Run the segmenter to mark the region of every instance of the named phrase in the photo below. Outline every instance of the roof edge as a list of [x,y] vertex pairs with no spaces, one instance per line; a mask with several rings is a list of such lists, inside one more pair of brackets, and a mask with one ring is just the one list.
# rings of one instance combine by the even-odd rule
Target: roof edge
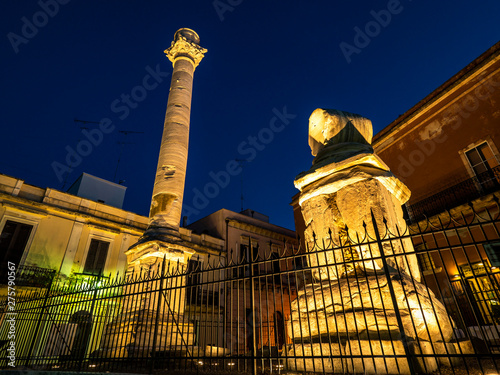
[[450,78],[429,94],[423,99],[418,102],[403,114],[380,131],[373,136],[372,146],[375,146],[383,141],[385,137],[390,134],[414,115],[423,110],[433,102],[445,94],[467,78],[487,63],[492,60],[500,54],[500,41],[499,41]]

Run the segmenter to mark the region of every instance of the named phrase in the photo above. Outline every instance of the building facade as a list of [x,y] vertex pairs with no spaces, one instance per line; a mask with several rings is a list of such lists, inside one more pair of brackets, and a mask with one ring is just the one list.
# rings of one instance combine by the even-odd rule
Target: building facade
[[[290,317],[290,302],[296,298],[297,284],[301,278],[300,272],[293,272],[301,268],[301,256],[297,257],[298,245],[294,231],[271,224],[268,216],[248,209],[238,213],[226,209],[221,209],[187,227],[197,234],[206,233],[224,240],[227,251],[226,272],[224,286],[225,322],[232,322],[224,328],[225,347],[232,353],[281,353],[289,339],[285,331],[285,323]],[[192,268],[205,266],[202,264],[193,264]]]
[[[123,275],[127,266],[125,251],[140,237],[147,225],[147,218],[106,204],[49,188],[41,188],[26,183],[20,179],[0,174],[0,249],[2,270],[7,270],[7,262],[14,264],[18,272],[17,286],[47,286],[47,282],[55,276],[62,280],[89,277],[113,277],[119,274]],[[2,271],[1,285],[6,285],[6,273]]]
[[423,215],[430,216],[441,212],[445,209],[451,209],[478,198],[483,198],[499,189],[500,173],[500,43],[497,43],[380,132],[374,136],[373,145],[375,151],[410,189],[412,194],[407,206],[409,217],[414,221],[420,219]]
[[[238,213],[222,209],[185,228],[178,228],[181,239],[190,243],[195,253],[190,259],[187,269],[179,271],[186,274],[184,311],[194,328],[194,339],[200,347],[226,348],[231,341],[232,349],[242,353],[271,347],[281,351],[286,340],[285,321],[289,315],[289,306],[296,293],[296,277],[290,273],[296,262],[294,258],[282,258],[297,251],[297,243],[293,231],[270,224],[267,216],[251,211]],[[95,193],[90,199],[48,188],[40,188],[13,177],[0,174],[0,251],[4,273],[1,288],[3,295],[7,294],[7,265],[14,264],[16,268],[16,293],[47,290],[58,281],[58,285],[85,282],[95,286],[96,280],[114,280],[127,274],[146,275],[151,269],[137,269],[138,264],[128,264],[126,254],[130,246],[137,242],[147,228],[148,218],[101,202],[94,183],[90,191]],[[77,354],[86,356],[102,347],[104,339],[113,347],[117,331],[113,324],[119,315],[107,317],[97,324],[98,317],[118,310],[117,300],[108,299],[92,310],[88,300],[82,299],[81,303],[75,300],[50,312],[58,324],[48,322],[41,325],[36,333],[48,343],[39,347],[37,354],[60,358]],[[55,341],[73,343],[67,348],[61,345],[49,348]],[[101,180],[107,192],[114,184]],[[18,328],[24,332],[34,329],[23,326]],[[234,326],[225,326],[224,321],[232,321]],[[143,295],[134,290],[133,297]],[[143,303],[134,299],[133,306]],[[210,271],[224,266],[223,271]],[[94,324],[87,323],[96,320]]]
[[[455,321],[464,321],[463,327],[488,326],[500,323],[500,276],[498,272],[500,248],[499,229],[493,221],[498,214],[498,201],[500,193],[500,44],[497,43],[380,132],[374,138],[373,147],[390,168],[409,188],[412,194],[406,208],[409,222],[422,228],[431,223],[439,225],[474,225],[482,222],[488,225],[485,230],[474,229],[457,231],[449,240],[452,245],[457,243],[457,249],[440,239],[423,236],[414,240],[420,266],[427,283],[433,291],[444,291],[443,298],[451,300],[453,295],[459,302],[460,309],[456,311]],[[432,251],[437,246],[451,247],[449,251]],[[491,336],[498,338],[498,330],[490,331]],[[480,245],[467,245],[477,241]]]

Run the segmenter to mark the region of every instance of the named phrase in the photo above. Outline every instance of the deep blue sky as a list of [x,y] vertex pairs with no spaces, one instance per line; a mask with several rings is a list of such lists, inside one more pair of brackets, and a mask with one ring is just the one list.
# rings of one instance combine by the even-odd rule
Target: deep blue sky
[[[77,119],[93,121],[110,118],[115,128],[70,172],[63,175],[66,189],[83,171],[112,181],[122,146],[123,150],[116,180],[124,180],[127,190],[124,208],[144,215],[148,214],[170,82],[170,76],[148,93],[124,119],[119,118],[125,112],[113,113],[112,103],[141,85],[149,67],[170,74],[173,68],[163,52],[169,46],[177,29],[185,26],[196,30],[208,52],[195,73],[188,168],[184,203],[193,207],[194,189],[202,191],[212,179],[210,173],[224,170],[229,160],[255,157],[252,161],[243,163],[243,173],[233,177],[217,196],[197,203],[199,213],[190,215],[189,223],[221,208],[240,211],[241,180],[243,184],[244,206],[268,215],[272,223],[293,229],[293,214],[289,204],[296,191],[292,182],[298,173],[311,167],[312,158],[307,142],[308,116],[318,107],[338,109],[358,113],[372,119],[375,132],[383,128],[500,39],[500,2],[495,0],[472,2],[463,0],[433,1],[416,0],[386,1],[281,1],[221,0],[216,2],[210,1],[67,0],[55,10],[52,0],[42,0],[53,14],[44,18],[40,3],[35,1],[5,0],[0,3],[1,45],[0,74],[1,130],[0,173],[11,175],[38,186],[62,189],[64,185],[53,170],[53,162],[64,164],[68,147],[75,149],[83,137]],[[356,27],[374,35],[351,55],[349,64],[339,46],[342,42],[355,46]],[[274,133],[268,130],[276,111],[282,112],[284,106],[291,119],[283,128],[277,120]],[[260,135],[269,142],[261,151],[248,144],[248,138]],[[374,13],[380,14],[382,26],[374,25]],[[25,21],[42,25],[31,31]],[[145,132],[125,135],[118,130]],[[393,10],[390,21],[384,11]]]

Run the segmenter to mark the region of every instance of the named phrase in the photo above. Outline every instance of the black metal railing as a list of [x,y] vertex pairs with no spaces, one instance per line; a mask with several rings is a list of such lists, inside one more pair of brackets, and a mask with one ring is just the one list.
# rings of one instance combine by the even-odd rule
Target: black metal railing
[[[15,296],[16,300],[12,311],[7,301],[0,305],[4,313],[0,329],[0,340],[8,341],[7,350],[0,351],[0,368],[9,368],[13,356],[17,369],[152,373],[159,371],[250,373],[337,373],[396,374],[438,373],[445,374],[494,374],[500,371],[500,265],[494,251],[500,246],[500,206],[478,214],[472,208],[458,216],[420,222],[407,228],[391,228],[372,217],[364,233],[346,232],[340,237],[315,238],[309,249],[284,248],[277,256],[231,262],[220,259],[201,270],[186,272],[184,267],[161,260],[143,272],[123,278],[98,280],[94,282],[55,284],[50,288]],[[425,262],[425,273],[418,268],[417,256],[423,254],[433,259]],[[9,337],[13,332],[16,336],[12,353]],[[248,267],[249,274],[232,271]],[[254,272],[255,267],[266,270],[264,275]]]
[[214,305],[219,306],[219,292],[215,291],[204,290],[197,286],[188,286],[186,292],[186,303],[193,305]]
[[20,265],[17,269],[16,274],[16,285],[19,286],[35,287],[42,288],[49,288],[56,274],[56,271],[52,269],[43,268],[35,266]]
[[483,196],[500,190],[500,165],[494,168],[447,188],[421,200],[415,203],[410,205],[409,209],[410,219],[414,222],[440,213],[444,211],[472,201]]

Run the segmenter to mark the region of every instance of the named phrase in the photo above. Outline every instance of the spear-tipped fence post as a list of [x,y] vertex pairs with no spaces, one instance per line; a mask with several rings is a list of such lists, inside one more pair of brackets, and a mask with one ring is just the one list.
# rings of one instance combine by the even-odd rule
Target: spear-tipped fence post
[[[94,289],[92,296],[90,311],[90,324],[92,325],[92,319],[94,312],[98,292],[100,288],[100,283],[103,277],[102,270],[100,270],[97,276],[97,279],[95,280],[93,285]],[[91,325],[90,328],[90,333],[84,338],[85,342],[82,342],[82,346],[85,348],[82,353],[78,353],[80,356],[78,364],[78,372],[81,372],[83,367],[83,363],[91,335]],[[89,329],[87,325],[85,330]],[[98,322],[98,317],[97,320]]]
[[32,342],[31,343],[25,363],[25,366],[28,366],[32,356],[33,351],[35,344],[37,341],[37,337],[40,327],[42,320],[47,304],[52,286],[53,286],[51,282],[50,284],[46,291],[44,298],[42,307],[40,311],[35,329]]
[[150,374],[152,374],[154,370],[155,360],[155,351],[157,343],[157,336],[159,323],[159,319],[161,306],[161,298],[163,290],[163,286],[165,270],[166,254],[163,259],[162,264],[159,281],[160,282],[159,287],[157,293],[157,303],[156,310],[155,323],[153,341],[151,356]]
[[[405,352],[408,364],[409,370],[411,375],[415,375],[415,370],[413,366],[412,355],[408,344],[408,340],[405,333],[400,312],[399,310],[395,293],[390,276],[389,270],[384,251],[382,242],[373,210],[369,210],[371,211],[371,217],[377,242],[379,249],[385,275],[387,280],[387,284],[390,292],[391,298],[400,332],[401,338]],[[397,362],[397,357],[395,357],[395,361]]]
[[[250,305],[252,308],[251,314],[252,320],[252,344],[251,348],[252,352],[252,362],[251,360],[252,368],[252,374],[257,375],[257,371],[256,344],[256,329],[255,310],[254,308],[255,304],[254,277],[253,260],[254,262],[252,251],[252,245],[250,241],[249,257],[250,279],[250,301],[251,299]],[[258,246],[257,244],[257,250]],[[258,249],[257,253],[258,254]]]

